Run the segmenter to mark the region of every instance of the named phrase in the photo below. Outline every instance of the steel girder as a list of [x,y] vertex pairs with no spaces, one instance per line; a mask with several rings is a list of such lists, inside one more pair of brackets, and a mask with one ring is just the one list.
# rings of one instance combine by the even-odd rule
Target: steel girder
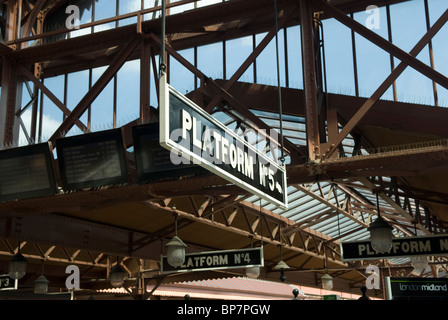
[[[42,62],[47,59],[54,60],[71,55],[80,55],[97,50],[118,46],[122,51],[115,50],[112,56],[114,60],[106,59],[99,62],[111,65],[105,74],[84,98],[75,110],[69,113],[62,103],[53,97],[53,100],[68,117],[52,138],[53,140],[67,132],[70,127],[76,124],[85,130],[86,126],[79,122],[79,118],[86,109],[126,60],[136,57],[140,58],[142,62],[142,78],[147,79],[149,75],[144,73],[150,63],[149,59],[157,53],[157,45],[160,41],[153,30],[157,30],[157,21],[140,25],[138,29],[144,34],[135,36],[135,26],[123,28],[119,34],[113,32],[105,33],[103,38],[94,34],[82,39],[72,39],[65,43],[13,51],[2,48],[2,53],[6,60],[13,57],[18,65],[17,69],[47,95],[51,97],[53,93],[40,83],[38,79],[27,71],[30,65]],[[190,46],[194,40],[211,41],[224,37],[222,32],[217,29],[215,33],[209,30],[200,30],[204,25],[211,25],[210,21],[217,21],[221,19],[222,23],[228,23],[236,19],[247,19],[246,12],[231,2],[217,6],[221,11],[202,9],[201,19],[195,20],[190,19],[193,13],[186,13],[170,31],[173,35],[178,31],[180,35],[172,36],[168,47],[172,56],[182,60],[177,50]],[[438,83],[446,84],[446,78],[424,65],[414,58],[420,47],[426,44],[437,31],[446,21],[446,15],[442,16],[438,23],[432,28],[410,55],[384,41],[365,29],[356,25],[353,21],[342,16],[341,11],[323,1],[311,2],[301,0],[300,4],[308,11],[301,10],[301,19],[308,18],[306,26],[310,27],[312,20],[310,16],[313,12],[313,5],[323,9],[326,14],[330,13],[343,23],[368,38],[391,54],[396,56],[404,61],[403,65],[398,70],[408,65],[414,67]],[[259,47],[246,61],[234,75],[231,82],[222,85],[206,77],[194,66],[184,61],[185,66],[191,69],[201,81],[201,93],[204,94],[207,90],[219,92],[211,94],[208,106],[209,111],[222,99],[231,105],[239,115],[240,119],[251,125],[255,124],[262,128],[271,128],[261,121],[251,113],[248,106],[230,93],[239,77],[255,59],[262,47]],[[220,225],[202,216],[205,211],[210,214],[217,210],[216,214],[223,214],[222,208],[239,204],[234,197],[217,200],[214,205],[204,202],[202,209],[198,209],[196,204],[191,206],[193,214],[168,207],[160,203],[148,202],[148,205],[159,210],[170,212],[176,212],[184,218],[227,230],[233,230],[232,223],[236,213],[226,216]],[[285,239],[296,254],[310,254],[321,259],[323,250],[335,240],[322,237],[317,237],[312,233],[302,234],[303,226],[290,222],[281,227],[287,229],[289,235]],[[344,207],[334,204],[303,187],[297,183],[307,183],[311,181],[301,181],[302,175],[297,174],[298,181],[294,182],[300,190],[325,203],[329,209],[340,211],[352,218],[356,204],[363,206],[356,208],[365,212],[375,213],[366,199],[361,197],[358,203],[352,202],[346,203]],[[311,69],[306,72],[307,80],[306,88],[312,90],[305,93],[310,104],[305,103],[305,109],[306,121],[312,121],[314,130],[318,125],[317,118],[317,105],[314,101],[316,93],[313,83],[315,79]],[[336,136],[334,128],[329,137],[330,150],[327,154],[328,158],[334,152],[345,137],[358,126],[363,117],[355,110],[355,116],[344,126],[345,130]],[[246,224],[247,230],[236,228],[235,232],[251,238],[262,239],[255,233],[265,215],[261,215],[254,221],[247,220],[247,212],[252,205],[246,204],[240,214],[246,217]],[[288,142],[285,150],[299,163],[303,164],[306,155],[313,160],[317,159],[316,148],[309,149],[307,154],[302,147]],[[304,34],[304,44],[307,66],[314,65],[311,38],[311,27]],[[402,207],[396,207],[396,201],[391,201],[396,210],[391,216],[391,221],[400,222],[395,214],[399,213],[410,222],[416,218],[409,215]],[[252,28],[234,29],[229,37],[234,37],[259,30],[266,30],[266,26],[262,27],[256,26]],[[275,240],[280,233],[280,223],[269,231],[269,240],[275,245],[282,245],[282,240]],[[318,172],[323,171],[319,166],[329,166],[334,163],[336,168],[339,172],[344,165],[341,161],[329,159],[327,164],[312,164]],[[266,11],[269,6],[267,0],[262,3],[257,2],[257,9],[252,13],[254,17]],[[308,130],[308,141],[320,144],[321,139],[316,131],[311,135]],[[363,113],[367,113],[372,105],[377,102],[377,98],[373,97],[364,104]],[[364,178],[360,178],[364,185],[372,191],[377,188],[373,182]],[[285,26],[298,23],[291,17],[281,16]],[[142,96],[142,115],[147,115],[147,96]],[[381,167],[382,171],[367,172],[364,176],[381,175],[386,175],[387,171]],[[366,226],[365,216],[360,216],[356,222],[362,227]],[[284,1],[284,10],[290,6],[297,6],[297,2],[289,1]],[[359,159],[353,166],[354,170],[361,168],[361,162],[369,159]],[[85,67],[85,62],[79,64],[75,62],[72,70]],[[337,246],[333,246],[332,251],[335,255],[334,261],[337,262]],[[255,1],[244,1],[245,5],[249,7],[254,6]],[[272,30],[264,40],[265,45],[273,35]],[[129,35],[134,35],[127,46],[123,39],[128,39]],[[59,72],[65,72],[56,64],[53,70]],[[183,39],[182,32],[187,28],[190,32]],[[336,114],[329,115],[335,125]],[[380,195],[389,202],[391,198],[385,194]],[[199,37],[192,37],[190,33],[199,32]],[[391,75],[391,81],[398,76],[398,72]],[[344,176],[340,178],[359,178],[359,176]],[[354,190],[345,189],[346,194],[350,195]],[[382,159],[377,161],[374,165],[380,167]],[[296,241],[300,241],[302,245],[294,245],[294,236]],[[39,0],[38,7],[42,8],[43,2]],[[324,150],[329,144],[324,144],[320,145]],[[253,213],[258,212],[259,208],[252,208]],[[144,241],[136,245],[143,245],[149,243]],[[10,46],[21,43],[13,41]],[[338,183],[343,185],[345,181],[341,179]],[[439,151],[434,151],[434,155],[440,155]],[[301,170],[298,166],[290,170]],[[55,52],[56,47],[64,50]],[[422,231],[427,232],[427,228],[423,226]],[[321,213],[320,218],[324,219],[325,215]],[[27,31],[32,24],[28,22]],[[32,11],[32,15],[36,16],[36,11]],[[398,159],[392,156],[390,161]],[[137,52],[142,47],[142,53]],[[316,216],[313,223],[317,223]],[[219,18],[216,12],[222,15]],[[309,174],[311,169],[307,168]],[[147,84],[146,79],[143,83]]]

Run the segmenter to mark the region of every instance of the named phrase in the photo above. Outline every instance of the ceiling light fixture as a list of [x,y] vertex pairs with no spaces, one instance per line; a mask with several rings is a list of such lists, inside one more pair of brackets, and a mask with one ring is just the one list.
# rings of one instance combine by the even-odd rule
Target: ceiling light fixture
[[124,281],[126,273],[124,269],[120,266],[120,264],[117,258],[117,264],[111,269],[110,274],[110,281],[112,286],[118,288],[116,287],[121,287],[124,283]]
[[372,223],[370,225],[368,229],[370,233],[370,239],[372,248],[377,252],[382,253],[389,252],[392,246],[392,242],[393,236],[392,232],[393,228],[382,218],[380,213],[379,196],[377,192],[377,204],[378,218]]
[[[165,246],[167,250],[167,260],[169,265],[176,268],[176,267],[180,267],[185,261],[185,248],[187,247],[185,243],[177,236],[177,212],[174,213],[175,217],[175,235]],[[176,210],[175,206],[173,209]]]
[[25,276],[26,272],[27,264],[27,259],[22,255],[21,250],[21,244],[20,241],[18,247],[18,251],[9,261],[9,274],[10,278],[17,280],[21,279]]

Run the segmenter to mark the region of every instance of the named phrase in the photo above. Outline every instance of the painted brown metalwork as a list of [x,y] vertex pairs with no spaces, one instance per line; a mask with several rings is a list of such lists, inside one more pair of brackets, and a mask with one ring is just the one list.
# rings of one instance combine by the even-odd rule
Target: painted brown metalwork
[[[437,84],[448,89],[448,78],[436,70],[432,40],[448,19],[448,10],[431,26],[429,18],[428,1],[424,0],[426,33],[409,54],[392,43],[390,6],[401,1],[278,0],[278,22],[284,37],[285,87],[281,88],[282,114],[279,116],[277,88],[258,83],[259,68],[273,67],[263,65],[259,58],[276,36],[273,17],[273,0],[229,0],[200,8],[194,0],[177,1],[166,6],[170,10],[190,3],[193,9],[167,17],[166,50],[170,61],[176,61],[194,75],[194,90],[187,95],[208,112],[225,112],[240,127],[279,131],[286,124],[285,147],[291,204],[287,210],[281,211],[214,176],[138,185],[133,152],[127,152],[128,186],[57,194],[49,198],[0,203],[0,234],[4,238],[0,254],[5,260],[16,251],[16,241],[26,240],[21,244],[28,258],[39,265],[41,258],[54,263],[76,263],[88,267],[87,278],[105,278],[117,255],[130,276],[144,276],[159,285],[168,280],[157,274],[161,243],[173,235],[173,214],[179,217],[179,230],[193,251],[241,248],[263,244],[267,266],[264,278],[278,279],[272,268],[281,256],[292,268],[287,279],[299,283],[317,284],[324,265],[341,281],[340,287],[351,292],[365,280],[365,266],[362,263],[341,263],[339,241],[366,231],[370,222],[378,214],[372,194],[379,194],[382,202],[381,213],[394,226],[396,235],[434,234],[448,231],[448,210],[446,201],[447,109],[400,102],[394,90],[394,102],[379,99],[408,66],[432,80],[434,107],[440,106]],[[79,37],[66,36],[72,31],[63,28],[46,32],[44,26],[48,18],[67,1],[0,1],[6,11],[5,37],[0,45],[2,61],[0,135],[2,145],[18,144],[22,81],[33,84],[32,98],[34,98],[29,141],[41,141],[43,100],[50,99],[64,118],[49,140],[54,147],[56,139],[64,137],[75,125],[84,133],[92,130],[92,104],[113,80],[113,128],[118,126],[117,74],[127,61],[139,61],[136,77],[139,79],[138,112],[140,114],[122,127],[126,148],[132,147],[132,126],[157,121],[157,110],[151,106],[150,87],[158,91],[158,56],[161,45],[160,20],[155,16],[161,8],[156,1],[155,6],[85,24],[80,27],[94,31],[96,27],[113,22],[113,30],[91,32]],[[352,57],[354,61],[355,96],[327,93],[323,50],[326,47],[319,33],[322,21],[333,18],[350,29]],[[360,97],[355,33],[362,36],[390,55],[391,73],[371,97]],[[371,4],[387,7],[388,40],[355,21],[354,14]],[[214,79],[199,69],[198,51],[203,45],[221,44],[223,60],[215,63],[222,64],[223,79]],[[299,58],[288,54],[291,38],[287,36],[287,28],[300,27],[301,59],[304,89],[289,87],[294,75],[289,66]],[[227,44],[234,39],[249,36],[253,49],[231,75],[227,59]],[[88,90],[71,111],[67,105],[68,76],[78,71],[88,71]],[[45,82],[55,76],[63,76],[64,98],[59,98]],[[446,271],[446,259],[435,259],[427,277]],[[384,269],[410,274],[409,263],[397,266],[381,265]],[[430,67],[415,57],[429,44]],[[239,81],[249,68],[253,67],[253,84]],[[145,297],[145,277],[139,277],[138,295]],[[93,83],[94,68],[105,67],[107,70]],[[182,55],[182,50],[192,49],[194,58],[190,61]],[[135,17],[135,23],[120,26],[118,22]],[[196,277],[196,275],[174,276],[171,281]],[[104,287],[105,284],[91,285],[90,288]],[[394,66],[394,57],[402,62]],[[257,44],[256,35],[263,35]],[[80,118],[87,112],[87,120]]]

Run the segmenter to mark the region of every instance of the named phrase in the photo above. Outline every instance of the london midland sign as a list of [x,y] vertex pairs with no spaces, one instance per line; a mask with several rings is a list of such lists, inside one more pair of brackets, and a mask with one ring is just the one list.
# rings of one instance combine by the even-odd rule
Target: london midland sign
[[243,138],[229,129],[190,100],[166,83],[165,76],[162,76],[160,82],[160,144],[165,148],[171,151],[171,161],[175,164],[197,164],[232,183],[282,208],[287,208],[287,196],[286,173],[284,167],[279,164],[254,147]]

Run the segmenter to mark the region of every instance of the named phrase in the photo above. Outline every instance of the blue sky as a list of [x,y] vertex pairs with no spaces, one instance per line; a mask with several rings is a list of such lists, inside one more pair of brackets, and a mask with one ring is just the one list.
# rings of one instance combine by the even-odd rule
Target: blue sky
[[[327,83],[329,92],[351,95],[355,94],[351,40],[351,30],[334,20],[324,20],[324,31]],[[391,25],[394,44],[406,51],[410,51],[426,31],[426,26],[423,0],[413,0],[408,2],[391,6]],[[385,79],[390,72],[390,58],[388,54],[360,36],[356,35],[357,62],[360,91],[361,96],[369,96]],[[117,75],[117,127],[139,117],[139,77],[140,61],[127,62]],[[408,67],[397,81],[398,98],[402,101],[433,105],[432,81]],[[300,27],[287,28],[289,86],[293,88],[303,88],[300,46]],[[223,78],[224,74],[223,65],[222,42],[198,48],[198,68],[210,78]],[[114,85],[112,81],[96,100],[92,107],[92,130],[97,131],[112,128],[113,89]],[[230,77],[253,50],[253,40],[251,36],[226,42],[226,77]],[[257,83],[276,85],[277,77],[275,66],[275,44],[273,40],[257,60]],[[72,110],[87,92],[89,80],[89,70],[68,75],[67,107]],[[192,74],[173,59],[168,62],[171,73],[170,84],[180,92],[185,93],[194,89],[194,78]],[[43,111],[43,140],[47,139],[63,120],[62,112],[45,96]],[[448,74],[448,65],[446,61],[448,26],[445,26],[434,39],[433,44],[436,69],[443,74]],[[99,0],[96,4],[96,20],[107,18],[115,15],[115,5],[111,6],[111,0]],[[431,24],[448,8],[448,0],[429,0],[429,9]],[[60,100],[64,101],[63,89],[64,75],[55,78],[45,79],[45,84]],[[120,0],[120,14],[132,12],[140,8],[141,0]],[[374,31],[387,39],[387,28],[386,9],[380,8],[380,28]],[[279,36],[282,84],[285,85],[284,48],[284,34],[282,29]],[[438,86],[439,100],[442,106],[448,105],[448,91]],[[239,81],[254,82],[252,66]],[[154,81],[152,78],[151,91],[151,104],[157,108],[157,98],[155,92]],[[365,12],[360,12],[354,15],[357,21],[364,24],[369,14]],[[186,50],[179,52],[190,62],[194,61],[193,50]],[[418,58],[429,65],[429,52],[425,48]],[[97,80],[106,67],[92,70],[93,81]],[[81,23],[91,22],[91,12],[83,16]],[[22,104],[24,105],[31,99],[25,89]],[[382,98],[392,99],[392,92],[390,88]],[[111,24],[97,27],[96,31],[112,28]],[[145,0],[145,7],[153,6],[154,0]],[[255,36],[257,44],[263,39],[264,34]],[[23,117],[25,123],[29,123],[29,111]],[[119,24],[135,23],[135,19],[129,19]],[[72,36],[78,36],[86,32],[81,30],[73,33]],[[204,1],[203,5],[221,1]],[[192,9],[191,4],[179,10]],[[80,134],[75,128],[70,134]],[[81,118],[86,123],[86,114]]]
[[[353,76],[353,64],[351,44],[351,33],[349,29],[334,20],[329,20],[324,22],[328,84],[329,91],[336,93],[355,95],[355,90]],[[415,0],[404,3],[390,6],[392,38],[394,44],[408,53],[426,32],[426,25],[424,5],[423,0]],[[357,60],[360,95],[365,96],[370,96],[384,80],[390,72],[390,55],[361,36],[356,35],[355,39],[357,51]],[[411,68],[407,68],[397,81],[397,94],[400,101],[433,105],[432,81]],[[433,40],[435,63],[436,70],[444,74],[448,73],[445,56],[447,51],[446,40],[448,26],[445,26]],[[448,2],[443,0],[428,0],[431,26],[448,7]],[[380,7],[380,28],[374,31],[388,40],[388,29],[386,9]],[[429,52],[427,46],[417,58],[428,65],[430,65]],[[446,106],[448,97],[445,89],[438,87],[439,99],[442,105]],[[365,12],[355,13],[355,20],[364,24],[369,14]],[[390,88],[383,97],[383,99],[394,99]],[[395,67],[400,61],[394,59]]]

